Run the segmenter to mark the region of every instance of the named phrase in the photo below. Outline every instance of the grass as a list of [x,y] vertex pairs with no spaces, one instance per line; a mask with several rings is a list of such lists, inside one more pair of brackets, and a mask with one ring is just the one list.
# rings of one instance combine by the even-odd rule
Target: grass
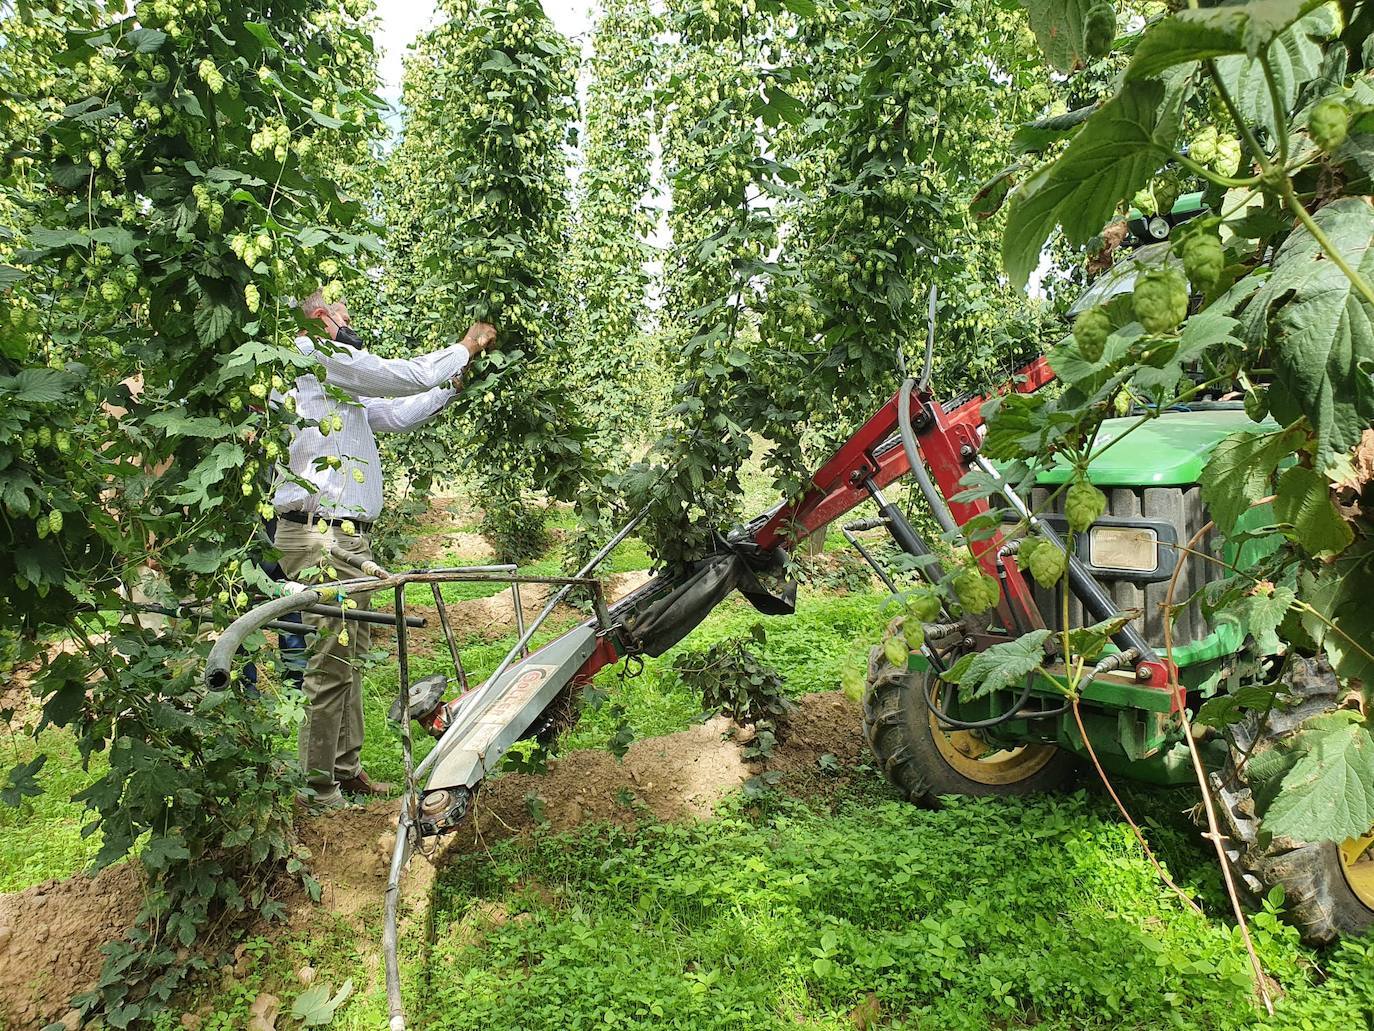
[[[754,807],[738,802],[715,820],[687,826],[651,825],[632,832],[603,828],[502,844],[491,855],[467,858],[441,875],[428,983],[412,1002],[416,1026],[443,1028],[854,1028],[1199,1028],[1366,1026],[1374,1010],[1374,976],[1369,947],[1350,942],[1326,959],[1326,983],[1294,933],[1269,913],[1255,919],[1258,946],[1268,968],[1288,990],[1275,1021],[1260,1021],[1253,1006],[1244,951],[1224,917],[1195,917],[1162,889],[1151,867],[1102,799],[1080,795],[1029,800],[963,800],[931,813],[889,799],[845,801],[831,812],[781,797]],[[854,1015],[866,1011],[877,1019],[866,1025]]]
[[104,772],[106,760],[102,753],[93,754],[89,772],[82,768],[79,751],[72,735],[68,731],[48,728],[37,738],[13,734],[8,745],[0,745],[6,754],[0,762],[1,769],[27,761],[40,752],[48,757],[37,779],[43,793],[23,799],[16,808],[0,804],[0,892],[17,891],[53,878],[65,877],[89,864],[101,847],[101,839],[98,833],[83,837],[80,830],[91,819],[82,804],[71,801],[71,797],[91,784]]

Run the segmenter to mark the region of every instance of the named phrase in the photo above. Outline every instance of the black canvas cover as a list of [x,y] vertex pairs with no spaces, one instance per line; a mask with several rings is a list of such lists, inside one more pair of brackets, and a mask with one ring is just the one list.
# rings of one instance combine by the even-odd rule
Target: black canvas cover
[[686,636],[733,590],[737,589],[761,612],[767,615],[786,615],[795,611],[796,583],[784,580],[778,587],[770,587],[771,573],[778,565],[780,556],[768,555],[720,540],[716,552],[689,567],[668,594],[654,600],[626,619],[626,628],[642,652],[657,657]]

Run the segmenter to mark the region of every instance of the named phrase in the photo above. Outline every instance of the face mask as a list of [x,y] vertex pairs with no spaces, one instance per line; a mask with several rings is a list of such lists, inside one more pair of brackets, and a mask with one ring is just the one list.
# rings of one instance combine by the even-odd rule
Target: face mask
[[336,342],[356,348],[360,348],[364,347],[364,343],[361,337],[349,326],[340,326],[337,331],[335,338]]

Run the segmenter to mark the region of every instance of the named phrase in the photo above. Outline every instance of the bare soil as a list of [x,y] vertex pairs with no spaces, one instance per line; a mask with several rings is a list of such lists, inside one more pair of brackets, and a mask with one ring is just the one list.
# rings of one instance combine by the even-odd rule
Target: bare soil
[[136,915],[144,893],[137,866],[127,863],[108,868],[92,879],[83,873],[65,880],[45,882],[21,892],[0,895],[0,1028],[39,1028],[59,1019],[76,1028],[76,1015],[69,1005],[70,996],[94,985],[104,959],[99,947],[123,935]]

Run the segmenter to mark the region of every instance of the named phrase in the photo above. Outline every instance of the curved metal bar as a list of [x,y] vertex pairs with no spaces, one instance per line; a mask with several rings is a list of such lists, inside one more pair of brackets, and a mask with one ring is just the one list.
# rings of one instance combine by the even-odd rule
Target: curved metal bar
[[397,949],[397,924],[401,876],[408,861],[411,848],[411,835],[415,829],[404,806],[396,834],[384,900],[383,947],[390,1031],[405,1031],[406,1026],[403,1006]]

